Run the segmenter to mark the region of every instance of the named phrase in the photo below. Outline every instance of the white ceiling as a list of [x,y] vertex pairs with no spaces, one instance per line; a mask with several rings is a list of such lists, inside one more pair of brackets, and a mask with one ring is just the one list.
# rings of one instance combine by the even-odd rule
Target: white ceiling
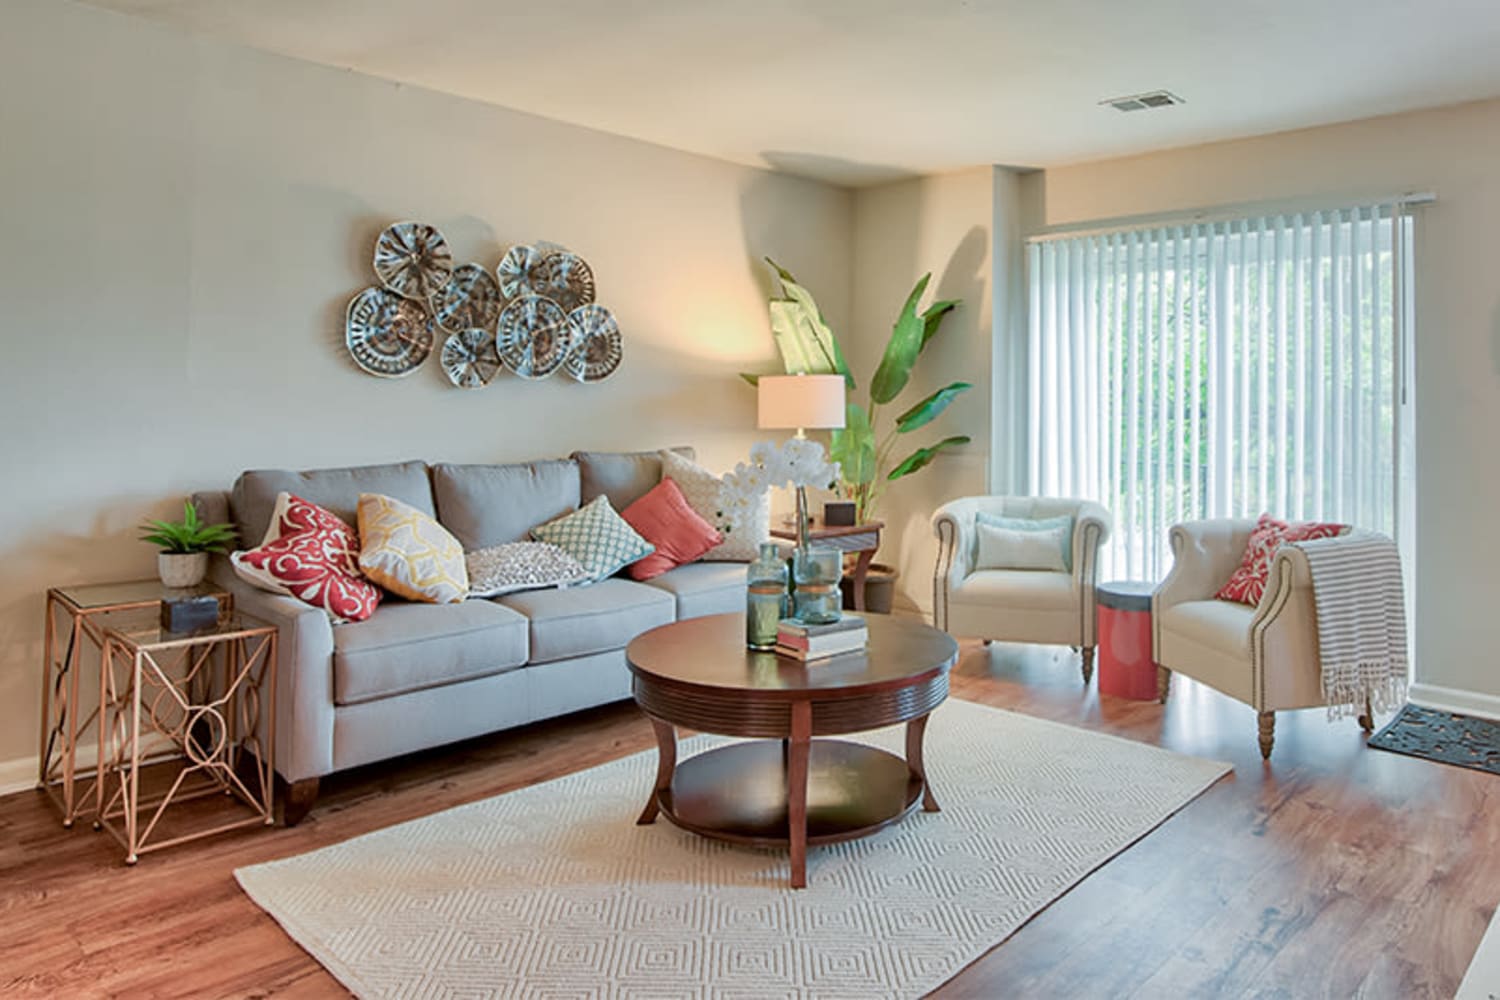
[[[1500,0],[881,0],[87,0],[94,4],[254,47],[443,91],[699,153],[854,185],[983,163],[1043,166],[1316,125],[1500,95]],[[1159,88],[1186,98],[1185,106],[1127,114],[1097,105],[1101,99]]]

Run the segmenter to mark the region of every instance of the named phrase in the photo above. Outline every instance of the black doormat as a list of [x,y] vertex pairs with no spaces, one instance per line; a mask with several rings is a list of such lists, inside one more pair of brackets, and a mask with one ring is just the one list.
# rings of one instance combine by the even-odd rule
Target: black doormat
[[1392,721],[1368,741],[1368,745],[1375,748],[1500,775],[1500,723],[1407,704],[1403,707]]

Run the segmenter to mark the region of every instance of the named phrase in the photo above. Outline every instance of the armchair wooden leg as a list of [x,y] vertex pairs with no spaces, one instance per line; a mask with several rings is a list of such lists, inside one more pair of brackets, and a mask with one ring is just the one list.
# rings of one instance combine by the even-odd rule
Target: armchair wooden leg
[[1358,717],[1358,721],[1363,731],[1367,734],[1373,733],[1374,729],[1374,723],[1372,707],[1368,696],[1365,701],[1364,712]]
[[1258,714],[1259,746],[1263,759],[1269,760],[1271,755],[1274,742],[1275,713],[1263,711]]
[[1157,699],[1160,704],[1165,704],[1169,695],[1172,672],[1169,668],[1158,665],[1156,669],[1157,693]]
[[1086,687],[1090,684],[1093,675],[1095,646],[1084,646],[1081,650],[1081,668],[1083,680]]

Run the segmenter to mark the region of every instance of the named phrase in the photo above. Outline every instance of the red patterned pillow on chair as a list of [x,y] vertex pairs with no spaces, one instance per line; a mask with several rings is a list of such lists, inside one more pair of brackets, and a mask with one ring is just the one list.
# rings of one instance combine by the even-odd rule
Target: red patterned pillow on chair
[[255,549],[233,553],[230,560],[238,576],[257,587],[296,598],[324,610],[337,619],[351,621],[367,620],[380,602],[382,591],[363,577],[358,569],[359,543],[356,531],[332,513],[291,494],[280,494],[265,541]]
[[1267,585],[1271,562],[1278,548],[1286,542],[1332,537],[1342,533],[1348,527],[1341,524],[1317,522],[1283,522],[1263,513],[1259,518],[1250,536],[1240,565],[1215,595],[1216,598],[1255,606],[1259,604]]

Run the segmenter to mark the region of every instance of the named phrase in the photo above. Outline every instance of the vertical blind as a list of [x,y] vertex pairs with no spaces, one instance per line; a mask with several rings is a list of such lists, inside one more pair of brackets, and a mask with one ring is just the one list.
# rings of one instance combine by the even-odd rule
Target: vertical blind
[[1028,247],[1029,321],[1030,479],[1036,494],[1093,498],[1111,510],[1116,526],[1100,567],[1106,574],[1159,580],[1169,567],[1168,528],[1178,521],[1208,517],[1253,517],[1264,511],[1289,519],[1327,519],[1396,534],[1401,410],[1406,375],[1403,315],[1410,298],[1410,217],[1398,203],[1034,241]]

